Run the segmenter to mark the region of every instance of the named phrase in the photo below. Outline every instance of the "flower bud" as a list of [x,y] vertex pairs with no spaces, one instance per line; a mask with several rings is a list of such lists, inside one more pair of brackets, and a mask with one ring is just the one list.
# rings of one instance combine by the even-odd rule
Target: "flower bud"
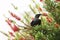
[[16,18],[18,20],[22,19],[15,14],[9,11],[9,13],[10,13],[12,17]]

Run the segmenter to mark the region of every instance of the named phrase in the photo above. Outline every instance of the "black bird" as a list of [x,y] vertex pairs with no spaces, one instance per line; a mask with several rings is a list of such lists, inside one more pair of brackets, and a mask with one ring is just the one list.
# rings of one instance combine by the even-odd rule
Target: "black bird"
[[41,23],[41,19],[39,19],[39,16],[41,16],[41,14],[36,14],[34,20],[32,20],[31,25],[31,26],[40,25]]

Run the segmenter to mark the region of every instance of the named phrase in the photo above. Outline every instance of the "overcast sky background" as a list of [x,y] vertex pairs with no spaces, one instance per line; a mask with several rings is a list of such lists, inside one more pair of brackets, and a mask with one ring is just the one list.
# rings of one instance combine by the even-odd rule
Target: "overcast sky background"
[[[29,6],[27,5],[32,4],[32,1],[30,0],[0,0],[0,31],[2,31],[6,33],[9,33],[7,32],[12,30],[10,28],[8,24],[7,26],[7,22],[6,24],[5,19],[3,15],[5,14],[7,17],[11,17],[8,12],[8,10],[9,10],[15,13],[19,16],[22,17],[22,15],[24,12],[25,11],[30,11]],[[0,34],[0,40],[7,40],[7,37],[5,36],[1,33]],[[19,8],[17,9],[19,10],[15,10],[11,4],[12,3]],[[38,2],[38,1],[37,0],[37,2]]]

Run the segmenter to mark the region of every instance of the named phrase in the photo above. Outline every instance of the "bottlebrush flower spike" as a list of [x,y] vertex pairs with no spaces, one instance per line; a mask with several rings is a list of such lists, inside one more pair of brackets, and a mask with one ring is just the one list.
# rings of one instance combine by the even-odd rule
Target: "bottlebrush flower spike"
[[11,20],[9,20],[9,18],[5,21],[7,22],[10,27],[11,25]]
[[22,37],[20,38],[18,39],[20,40],[26,40],[26,38]]
[[12,17],[16,18],[18,20],[22,19],[15,14],[9,11],[9,13],[10,13]]
[[34,38],[31,34],[30,36],[31,40],[34,40]]
[[43,0],[40,0],[41,3]]
[[55,23],[54,25],[57,29],[59,26],[59,24]]
[[21,30],[19,29],[15,24],[11,27],[14,32]]
[[52,22],[52,18],[46,17],[47,20],[50,24]]
[[11,20],[7,19],[9,20],[6,20],[6,21],[11,28],[14,32],[19,31],[19,29],[14,23],[13,26]]
[[60,0],[56,0],[56,1],[60,1]]
[[38,7],[39,11],[42,11],[42,8],[39,7],[39,9]]
[[44,16],[48,16],[48,14],[46,13],[41,14]]
[[8,33],[12,36],[13,36],[15,35],[11,32]]

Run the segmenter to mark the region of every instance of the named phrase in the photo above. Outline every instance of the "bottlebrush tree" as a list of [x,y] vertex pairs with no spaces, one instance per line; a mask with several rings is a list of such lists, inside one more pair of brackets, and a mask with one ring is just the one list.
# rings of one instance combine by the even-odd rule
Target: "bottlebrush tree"
[[[31,9],[34,15],[38,14],[38,13],[41,14],[40,20],[41,20],[41,24],[39,25],[37,24],[37,25],[31,26],[31,21],[35,20],[36,21],[37,18],[35,19],[35,17],[31,17],[31,15],[30,14],[33,14],[29,12],[25,12],[25,15],[23,16],[24,20],[21,19],[20,17],[17,16],[17,15],[10,11],[8,11],[13,18],[17,19],[19,22],[23,23],[25,26],[22,25],[23,26],[17,24],[14,20],[11,20],[12,19],[6,18],[6,21],[7,23],[10,27],[12,29],[13,32],[8,32],[8,34],[5,33],[4,32],[0,31],[2,33],[8,37],[8,40],[60,40],[60,21],[59,21],[60,19],[59,20],[60,16],[59,16],[60,15],[59,13],[60,11],[59,8],[60,8],[60,5],[59,4],[60,2],[56,3],[55,0],[44,0],[44,1],[43,0],[40,0],[41,2],[43,1],[45,3],[43,8],[45,8],[47,10],[48,13],[45,12],[43,12],[43,9],[41,8],[39,3],[36,3],[36,1],[35,0],[32,0],[32,1],[35,4],[35,6],[32,5],[32,4],[29,5],[30,9]],[[58,18],[55,17],[58,16]],[[41,13],[40,12],[41,12]],[[37,17],[38,17],[38,16]]]

